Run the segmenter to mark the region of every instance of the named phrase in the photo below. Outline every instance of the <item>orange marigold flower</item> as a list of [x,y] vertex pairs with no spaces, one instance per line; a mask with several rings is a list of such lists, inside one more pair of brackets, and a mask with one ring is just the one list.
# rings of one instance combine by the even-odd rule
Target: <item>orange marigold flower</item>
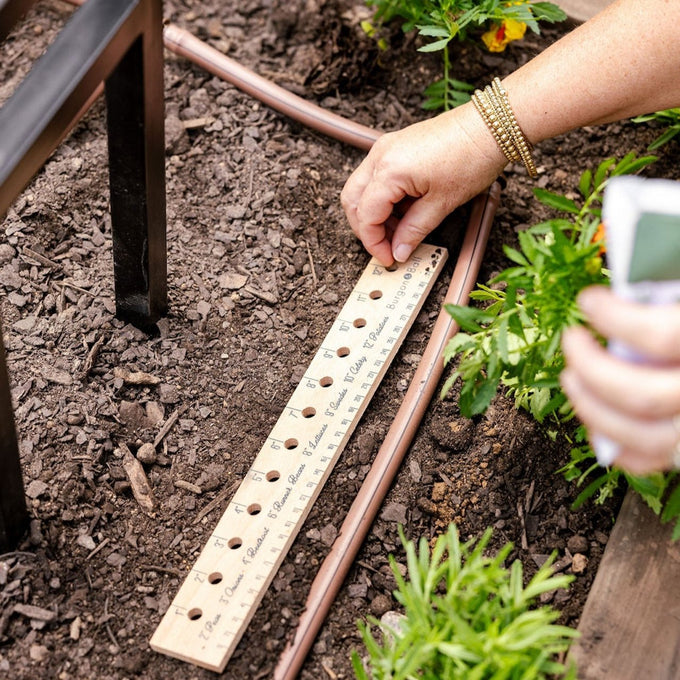
[[600,247],[597,254],[601,255],[606,252],[605,237],[605,228],[604,223],[601,222],[598,227],[592,238],[591,243],[600,243]]
[[500,25],[496,25],[481,36],[482,40],[490,52],[502,52],[510,42],[521,39],[524,35],[527,27],[525,23],[510,19],[502,21]]

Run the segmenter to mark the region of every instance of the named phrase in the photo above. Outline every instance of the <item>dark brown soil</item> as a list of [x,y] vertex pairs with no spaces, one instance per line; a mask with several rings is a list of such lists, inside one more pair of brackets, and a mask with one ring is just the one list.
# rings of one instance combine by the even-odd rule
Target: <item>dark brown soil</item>
[[[260,447],[369,258],[346,225],[338,198],[344,181],[363,154],[292,122],[187,62],[167,53],[166,79],[168,228],[170,312],[154,338],[114,319],[104,106],[98,101],[3,220],[0,248],[0,304],[32,523],[30,533],[17,552],[0,556],[0,676],[11,678],[210,678],[212,674],[150,651],[149,638]],[[567,573],[574,553],[586,554],[588,562],[569,590],[553,598],[565,624],[576,625],[616,513],[617,503],[569,510],[576,491],[555,472],[568,458],[567,448],[502,396],[475,422],[460,417],[454,399],[433,402],[408,457],[300,677],[312,680],[352,677],[349,652],[360,645],[355,620],[396,608],[387,553],[402,561],[396,526],[403,523],[409,536],[434,536],[455,520],[466,539],[495,526],[495,546],[510,540],[529,573],[554,549]],[[412,39],[395,36],[395,50],[381,56],[356,24],[367,12],[359,0],[206,0],[165,2],[166,17],[254,70],[340,114],[387,131],[421,118],[421,90],[436,74],[437,60],[416,54]],[[369,468],[427,340],[453,267],[449,264],[320,497],[223,676],[231,679],[268,678],[304,604],[305,594]],[[644,150],[658,131],[625,123],[578,131],[539,146],[540,186],[563,192],[574,188],[582,171],[609,156]],[[54,0],[41,3],[0,48],[0,100],[5,100],[72,10]],[[483,280],[506,265],[501,244],[514,242],[517,231],[548,216],[531,195],[532,184],[520,169],[511,168],[482,273]],[[561,34],[552,29],[492,56],[472,47],[461,49],[459,77],[480,84],[514,69]],[[136,503],[116,450],[125,443],[134,453],[176,417],[145,469],[159,505],[150,517]],[[158,378],[158,385],[130,385],[124,374],[139,370]],[[52,612],[48,622],[14,607],[26,603]],[[673,177],[672,147],[653,173]],[[91,370],[83,376],[84,363],[96,343],[101,343]],[[222,502],[206,514],[203,510],[218,496]]]

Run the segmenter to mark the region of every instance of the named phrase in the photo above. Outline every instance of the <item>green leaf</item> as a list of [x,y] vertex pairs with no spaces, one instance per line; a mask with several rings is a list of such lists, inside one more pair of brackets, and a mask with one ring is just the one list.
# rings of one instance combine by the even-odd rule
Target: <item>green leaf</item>
[[538,187],[533,190],[534,195],[541,203],[558,210],[576,214],[580,213],[580,210],[574,201],[568,198]]
[[648,146],[648,151],[653,151],[663,146],[680,133],[680,126],[671,126]]
[[666,483],[664,475],[660,473],[656,473],[644,477],[632,475],[625,475],[628,483],[642,498],[647,504],[657,515],[661,513],[662,506],[661,499],[664,493],[666,487]]
[[609,158],[601,163],[596,170],[593,179],[593,184],[594,190],[599,190],[607,175],[608,169],[616,163],[616,158]]
[[590,169],[586,169],[582,174],[580,178],[579,185],[579,191],[584,198],[588,196],[590,192],[592,184],[592,172]]
[[603,473],[588,485],[583,490],[572,503],[571,507],[575,510],[579,508],[583,503],[594,495],[596,491],[604,485],[608,480],[607,474]]
[[478,415],[486,411],[491,401],[497,392],[499,382],[499,378],[489,378],[482,383],[470,405],[469,410],[470,416]]
[[493,320],[494,316],[476,308],[458,305],[446,304],[444,307],[447,312],[456,322],[463,331],[475,333],[483,330],[479,323],[487,323]]
[[549,2],[533,2],[530,6],[533,11],[536,18],[542,20],[554,23],[564,21],[568,18],[566,14],[559,6]]
[[469,83],[455,79],[449,79],[448,82],[451,87],[457,90],[468,92],[472,92],[476,89],[475,86]]
[[499,355],[504,363],[508,364],[510,361],[508,347],[508,319],[505,315],[500,321],[497,334],[497,343]]
[[441,98],[430,97],[423,101],[421,107],[425,110],[437,110],[443,108],[445,104],[445,99]]
[[439,40],[425,45],[419,48],[418,47],[418,51],[426,53],[434,52],[445,49],[449,42],[451,38],[447,38],[445,39]]
[[623,162],[616,167],[615,172],[616,175],[629,174],[634,174],[659,159],[657,156],[649,155],[651,156],[644,156],[638,159],[631,159],[624,163]]
[[351,657],[351,662],[353,670],[357,680],[370,680],[369,676],[366,672],[364,668],[361,660],[358,654],[355,650],[352,650]]
[[661,517],[661,521],[665,523],[677,518],[680,517],[680,484],[678,484],[665,503]]
[[434,37],[438,37],[451,38],[450,33],[445,27],[437,26],[418,26],[419,34],[423,36]]
[[529,265],[528,261],[520,252],[513,248],[504,244],[503,246],[503,250],[506,257],[517,264],[521,265],[525,267]]

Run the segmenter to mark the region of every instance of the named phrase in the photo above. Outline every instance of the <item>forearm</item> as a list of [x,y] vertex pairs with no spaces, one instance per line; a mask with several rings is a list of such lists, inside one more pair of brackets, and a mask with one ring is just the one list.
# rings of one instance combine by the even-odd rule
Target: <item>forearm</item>
[[676,0],[618,0],[604,11],[554,44],[504,80],[512,106],[524,132],[533,143],[584,125],[603,123],[680,105],[680,52],[676,44],[677,28],[680,23],[680,3]]

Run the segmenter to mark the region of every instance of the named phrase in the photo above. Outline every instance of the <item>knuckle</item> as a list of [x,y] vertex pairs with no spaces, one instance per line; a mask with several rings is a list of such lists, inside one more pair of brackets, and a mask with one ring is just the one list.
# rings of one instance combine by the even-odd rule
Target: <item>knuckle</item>
[[350,190],[346,184],[341,191],[340,196],[340,200],[342,207],[346,210],[351,207]]
[[663,328],[657,328],[655,333],[649,335],[649,345],[650,349],[657,357],[680,358],[680,330],[671,326]]
[[653,417],[659,413],[659,409],[663,406],[663,402],[657,395],[640,392],[632,392],[628,394],[630,406],[634,411],[635,413],[644,418],[649,418]]

